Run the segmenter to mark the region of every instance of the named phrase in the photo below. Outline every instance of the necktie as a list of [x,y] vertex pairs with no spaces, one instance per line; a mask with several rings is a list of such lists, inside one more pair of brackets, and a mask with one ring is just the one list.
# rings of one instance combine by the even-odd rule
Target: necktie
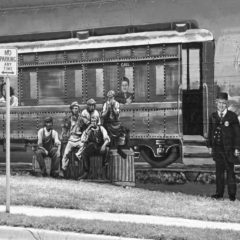
[[221,111],[220,116],[220,123],[222,124],[223,117],[223,113]]

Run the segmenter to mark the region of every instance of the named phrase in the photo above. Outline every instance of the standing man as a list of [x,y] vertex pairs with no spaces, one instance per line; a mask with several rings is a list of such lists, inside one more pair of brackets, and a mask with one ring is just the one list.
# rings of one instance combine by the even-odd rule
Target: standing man
[[69,160],[68,156],[72,149],[72,148],[80,146],[79,145],[80,139],[82,134],[81,127],[81,118],[79,113],[80,111],[80,107],[77,101],[71,103],[70,108],[71,112],[71,116],[68,117],[64,119],[63,127],[62,138],[68,138],[67,144],[64,151],[62,161],[62,170],[64,170],[60,172],[60,176],[63,177],[64,175],[64,171],[66,171],[68,166]]
[[91,118],[91,123],[87,129],[83,132],[82,139],[82,147],[80,151],[76,154],[78,158],[83,160],[83,165],[84,171],[83,175],[78,179],[86,179],[88,176],[90,168],[90,156],[97,155],[95,154],[100,154],[104,155],[104,158],[106,158],[107,149],[107,145],[110,143],[110,139],[105,128],[104,127],[99,125],[99,117],[94,116],[92,117]]
[[99,119],[98,122],[99,126],[101,122],[100,119],[100,115],[98,111],[96,109],[96,101],[92,98],[87,101],[87,108],[82,111],[81,116],[81,121],[83,122],[82,126],[83,124],[83,130],[84,130],[89,126],[91,122],[91,118],[94,117]]
[[133,93],[130,93],[129,90],[129,79],[127,77],[123,77],[121,80],[121,92],[119,92],[116,96],[116,101],[117,101],[122,104],[128,104],[132,103],[133,99]]
[[60,154],[61,142],[59,141],[58,134],[54,129],[53,131],[53,121],[52,117],[46,117],[44,121],[44,127],[39,130],[38,133],[38,148],[35,153],[36,153],[37,160],[39,164],[42,174],[42,176],[47,176],[46,167],[44,159],[44,157],[48,156],[52,159],[51,166],[51,171],[50,175],[53,177],[58,177],[59,173]]
[[215,199],[219,199],[223,198],[224,192],[224,173],[226,169],[227,175],[228,194],[231,201],[235,201],[236,197],[236,182],[234,168],[234,161],[237,156],[239,156],[240,144],[240,129],[239,122],[237,116],[234,112],[228,110],[228,93],[221,92],[218,96],[216,101],[217,107],[217,111],[213,113],[210,117],[209,122],[209,132],[208,141],[209,147],[216,165],[216,194],[210,196]]

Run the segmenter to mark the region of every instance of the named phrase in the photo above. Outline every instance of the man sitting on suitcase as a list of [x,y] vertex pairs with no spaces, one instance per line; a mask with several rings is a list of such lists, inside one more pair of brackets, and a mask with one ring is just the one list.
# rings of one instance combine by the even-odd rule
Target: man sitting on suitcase
[[100,154],[104,157],[106,157],[107,150],[107,146],[110,142],[110,139],[105,128],[103,126],[99,125],[98,126],[99,121],[99,117],[93,116],[95,117],[91,117],[91,123],[89,127],[84,131],[82,135],[81,140],[82,143],[78,152],[76,153],[77,157],[83,161],[83,167],[84,171],[83,175],[78,178],[79,180],[82,179],[86,179],[88,176],[90,168],[90,158],[91,156]]
[[50,175],[53,177],[58,177],[59,173],[60,154],[61,142],[59,141],[58,134],[54,129],[53,131],[53,121],[52,117],[46,117],[44,121],[44,127],[39,130],[38,133],[38,148],[35,153],[36,153],[37,160],[39,164],[41,170],[42,176],[47,176],[46,166],[45,163],[44,158],[48,156],[49,157],[51,158],[51,170]]

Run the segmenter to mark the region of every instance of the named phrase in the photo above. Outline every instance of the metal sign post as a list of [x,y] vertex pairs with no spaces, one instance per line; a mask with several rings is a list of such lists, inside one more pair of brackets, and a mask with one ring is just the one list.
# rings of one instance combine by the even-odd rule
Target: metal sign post
[[7,74],[6,81],[6,90],[5,88],[6,96],[6,212],[9,213],[10,213],[10,80],[8,75]]
[[18,69],[17,66],[18,62],[18,58],[17,49],[13,48],[0,48],[0,76],[4,76],[5,77],[6,85],[5,94],[6,92],[6,212],[10,214],[10,80],[9,76],[17,76]]

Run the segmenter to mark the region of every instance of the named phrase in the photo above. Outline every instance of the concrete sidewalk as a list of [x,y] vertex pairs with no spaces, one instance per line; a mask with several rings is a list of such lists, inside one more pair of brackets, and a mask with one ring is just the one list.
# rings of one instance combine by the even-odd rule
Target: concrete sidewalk
[[[153,216],[148,215],[126,214],[115,213],[99,212],[93,212],[80,210],[66,209],[46,208],[26,206],[11,206],[11,214],[23,214],[29,216],[44,217],[48,216],[55,217],[65,217],[75,219],[81,219],[96,220],[118,222],[124,222],[144,224],[150,224],[166,226],[172,226],[194,228],[198,228],[205,229],[203,228],[214,229],[229,230],[240,231],[240,223],[221,222],[209,221],[196,220],[180,218],[171,217]],[[0,212],[5,212],[5,206],[0,205]]]
[[37,239],[42,240],[40,239],[49,240],[142,240],[144,239],[129,238],[110,236],[103,235],[89,234],[80,233],[66,232],[51,231],[47,230],[30,228],[16,227],[0,226],[0,239],[3,240],[17,239],[18,240],[35,240]]

